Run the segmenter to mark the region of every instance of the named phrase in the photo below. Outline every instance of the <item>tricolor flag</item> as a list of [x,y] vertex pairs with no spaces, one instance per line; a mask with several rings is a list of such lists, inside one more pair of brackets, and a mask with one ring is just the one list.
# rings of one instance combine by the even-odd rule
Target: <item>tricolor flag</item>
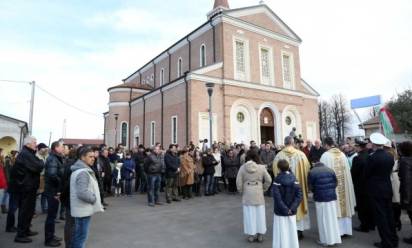
[[399,131],[399,128],[392,114],[386,106],[385,106],[381,108],[379,112],[379,116],[380,122],[382,126],[384,135],[389,138],[391,138],[392,137],[394,133]]

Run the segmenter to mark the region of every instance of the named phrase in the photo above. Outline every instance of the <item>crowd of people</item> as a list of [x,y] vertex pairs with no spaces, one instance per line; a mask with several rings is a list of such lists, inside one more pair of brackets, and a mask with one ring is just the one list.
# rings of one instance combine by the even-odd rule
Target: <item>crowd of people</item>
[[[309,197],[314,199],[320,245],[328,246],[342,243],[342,238],[352,235],[352,230],[366,232],[378,229],[381,241],[374,244],[378,247],[398,247],[397,230],[401,229],[400,214],[403,207],[412,220],[412,142],[406,142],[396,145],[380,134],[374,134],[367,140],[348,140],[339,147],[329,136],[322,141],[304,142],[292,133],[284,141],[284,146],[277,146],[269,141],[259,146],[252,140],[249,145],[215,142],[209,147],[206,139],[200,148],[191,143],[184,147],[172,143],[165,151],[160,143],[148,149],[141,145],[127,151],[121,144],[116,147],[98,146],[68,146],[60,141],[55,141],[49,147],[30,136],[25,137],[22,151],[13,151],[4,157],[0,148],[0,187],[4,192],[0,196],[2,213],[7,215],[6,232],[16,232],[15,242],[30,243],[37,233],[31,229],[31,219],[41,213],[47,214],[44,226],[44,246],[59,247],[64,242],[66,247],[85,247],[92,215],[109,207],[105,200],[109,197],[132,196],[133,192],[147,195],[147,206],[153,207],[203,196],[211,196],[224,192],[242,195],[244,231],[249,242],[263,242],[266,231],[265,196],[271,196],[274,202],[273,235],[273,247],[299,247],[299,240],[304,238],[303,232],[311,228],[309,208]],[[64,221],[64,239],[55,235],[55,222]],[[352,228],[352,218],[357,210],[360,227]],[[404,242],[412,244],[412,238],[405,238]],[[161,199],[160,192],[165,192],[165,199]],[[39,200],[40,209],[36,209],[36,201]]]

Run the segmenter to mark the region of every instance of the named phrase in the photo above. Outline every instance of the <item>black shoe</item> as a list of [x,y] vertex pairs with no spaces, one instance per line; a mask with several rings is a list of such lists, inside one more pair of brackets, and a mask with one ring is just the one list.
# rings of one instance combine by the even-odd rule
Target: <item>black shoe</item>
[[304,238],[303,231],[298,231],[298,239],[301,240]]
[[61,216],[59,219],[63,221],[65,221],[66,220],[64,216]]
[[56,219],[55,222],[56,224],[61,223],[60,221]]
[[358,232],[362,232],[367,233],[369,232],[369,230],[361,227],[354,227],[353,229]]
[[412,237],[410,238],[404,238],[403,241],[408,244],[412,244]]
[[45,246],[50,247],[57,247],[61,246],[61,243],[58,241],[53,239],[47,242],[45,242]]
[[27,237],[16,237],[14,240],[14,242],[19,243],[31,243],[32,241],[33,240]]
[[29,236],[34,236],[38,235],[38,232],[29,230],[27,233],[27,236],[31,237]]
[[378,248],[382,248],[383,247],[381,243],[382,242],[375,242],[373,245]]
[[63,241],[63,239],[59,237],[55,236],[54,235],[53,240],[55,240],[59,242]]
[[168,202],[166,203],[171,204],[171,201],[169,200],[166,201]]
[[173,199],[173,201],[180,202],[182,200],[178,199]]
[[109,205],[105,202],[103,202],[102,205],[106,207],[107,206]]
[[13,227],[6,229],[6,232],[10,233],[14,233],[17,232],[17,228]]

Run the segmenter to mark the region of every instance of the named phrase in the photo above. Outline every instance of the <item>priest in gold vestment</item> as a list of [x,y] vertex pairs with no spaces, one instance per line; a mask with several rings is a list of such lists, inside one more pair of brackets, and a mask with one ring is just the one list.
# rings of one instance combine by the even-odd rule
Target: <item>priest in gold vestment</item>
[[333,138],[327,137],[325,140],[325,147],[327,151],[321,156],[320,162],[324,164],[328,167],[334,170],[337,178],[338,185],[336,189],[337,197],[337,212],[340,234],[342,236],[352,235],[352,217],[355,213],[355,207],[356,203],[353,184],[348,159],[345,154],[335,147]]
[[310,168],[310,164],[306,156],[303,152],[299,150],[294,147],[294,138],[288,135],[285,139],[285,148],[280,151],[276,156],[273,162],[273,172],[276,178],[278,171],[277,165],[278,161],[283,159],[288,161],[290,166],[290,170],[295,176],[300,185],[302,190],[303,198],[301,203],[297,211],[296,217],[297,223],[296,223],[299,234],[299,238],[302,238],[302,231],[310,229],[310,223],[308,201],[308,175]]

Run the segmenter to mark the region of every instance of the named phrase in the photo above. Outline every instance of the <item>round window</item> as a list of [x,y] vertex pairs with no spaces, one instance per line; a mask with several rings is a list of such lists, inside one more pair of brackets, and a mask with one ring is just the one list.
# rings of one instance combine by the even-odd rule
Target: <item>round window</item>
[[245,117],[243,113],[242,112],[238,112],[237,114],[237,118],[238,122],[242,123],[244,121]]
[[292,121],[291,117],[289,116],[287,116],[285,120],[285,121],[288,126],[291,125]]

